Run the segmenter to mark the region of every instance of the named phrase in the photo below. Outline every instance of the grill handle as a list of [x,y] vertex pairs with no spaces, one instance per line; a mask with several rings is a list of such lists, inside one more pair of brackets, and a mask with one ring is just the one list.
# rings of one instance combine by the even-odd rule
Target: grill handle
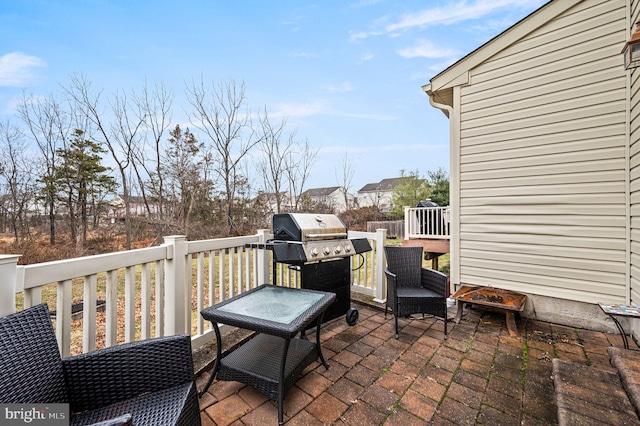
[[306,234],[306,238],[311,239],[338,239],[347,238],[347,234],[345,233],[323,233],[319,234]]

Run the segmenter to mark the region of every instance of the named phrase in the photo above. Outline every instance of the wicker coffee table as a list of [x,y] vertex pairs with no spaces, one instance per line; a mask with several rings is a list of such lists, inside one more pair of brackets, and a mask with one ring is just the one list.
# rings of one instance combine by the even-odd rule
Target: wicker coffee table
[[[273,400],[278,401],[278,422],[283,425],[283,399],[305,368],[319,358],[325,368],[329,368],[321,352],[320,337],[322,318],[326,309],[332,304],[337,296],[333,293],[274,286],[269,284],[264,284],[254,289],[202,310],[201,315],[213,325],[217,341],[217,355],[211,376],[201,393],[205,392],[215,378],[224,381],[238,381],[253,387]],[[225,324],[259,332],[256,336],[222,358],[221,336],[218,324]],[[303,332],[317,318],[315,343],[306,339]],[[304,337],[296,338],[299,333]]]

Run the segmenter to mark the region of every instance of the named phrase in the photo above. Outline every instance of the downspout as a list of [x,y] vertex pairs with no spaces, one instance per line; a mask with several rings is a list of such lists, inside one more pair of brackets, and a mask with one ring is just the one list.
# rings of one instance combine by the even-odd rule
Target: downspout
[[449,105],[437,102],[434,98],[434,93],[431,89],[431,83],[421,87],[429,98],[430,105],[438,109],[442,110],[449,120],[450,134],[449,132],[450,156],[450,197],[451,219],[452,219],[450,233],[450,292],[454,294],[456,285],[460,284],[459,245],[459,170],[457,162],[458,157],[456,144],[457,144],[455,112],[453,107]]

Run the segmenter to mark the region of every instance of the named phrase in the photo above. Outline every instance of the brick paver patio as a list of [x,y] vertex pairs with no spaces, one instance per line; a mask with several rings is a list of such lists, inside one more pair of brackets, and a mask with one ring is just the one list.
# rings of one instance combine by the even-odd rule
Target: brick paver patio
[[[287,425],[477,425],[557,425],[557,411],[551,374],[553,358],[585,364],[600,370],[612,371],[606,347],[623,345],[620,336],[529,320],[518,319],[519,337],[510,337],[502,314],[467,308],[460,324],[450,322],[448,340],[443,338],[443,322],[434,318],[399,319],[401,328],[399,339],[395,340],[392,315],[385,319],[383,312],[373,306],[354,303],[360,314],[359,323],[351,327],[341,318],[324,324],[322,335],[323,354],[331,367],[327,370],[317,362],[309,366],[285,399],[285,419]],[[203,426],[250,425],[277,425],[277,404],[250,387],[234,382],[215,382],[200,400]],[[199,389],[203,386],[208,374],[198,377]],[[456,309],[450,308],[450,318]]]

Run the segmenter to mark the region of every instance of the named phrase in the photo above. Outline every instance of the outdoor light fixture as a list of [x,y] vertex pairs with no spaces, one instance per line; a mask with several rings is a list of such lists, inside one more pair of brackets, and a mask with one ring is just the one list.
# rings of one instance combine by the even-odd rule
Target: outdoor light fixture
[[626,70],[640,66],[640,22],[636,22],[636,27],[633,33],[630,38],[626,43],[622,51],[624,55],[625,67]]

